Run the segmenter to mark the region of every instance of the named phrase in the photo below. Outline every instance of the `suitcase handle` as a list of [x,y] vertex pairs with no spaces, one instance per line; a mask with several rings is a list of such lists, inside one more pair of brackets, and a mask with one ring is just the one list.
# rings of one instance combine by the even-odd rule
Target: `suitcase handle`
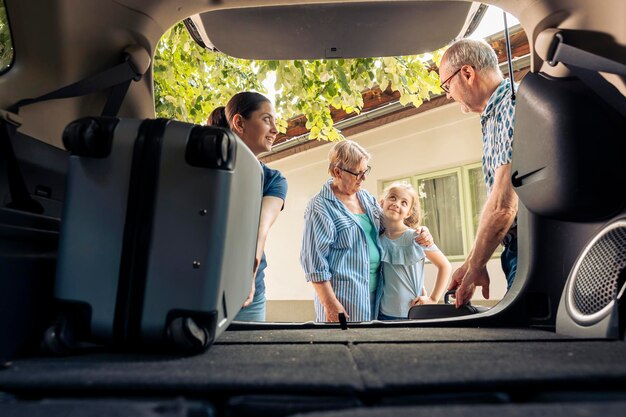
[[114,130],[120,119],[109,117],[85,117],[70,123],[64,130],[62,138],[64,146],[71,154],[83,157],[98,158],[107,158],[111,151]]
[[190,166],[224,170],[229,171],[234,170],[236,154],[236,141],[234,133],[226,129],[213,126],[197,126],[192,129],[190,134],[186,150],[185,157],[186,161]]
[[450,301],[450,296],[456,294],[456,289],[452,289],[454,290],[449,290],[445,293],[444,298],[444,304],[452,304]]
[[[450,297],[456,294],[456,289],[454,289],[446,292],[444,296],[444,304],[448,305],[452,305],[455,303],[450,302]],[[465,306],[467,306],[471,308],[476,310],[476,307],[472,306],[471,301],[468,300],[465,304]]]

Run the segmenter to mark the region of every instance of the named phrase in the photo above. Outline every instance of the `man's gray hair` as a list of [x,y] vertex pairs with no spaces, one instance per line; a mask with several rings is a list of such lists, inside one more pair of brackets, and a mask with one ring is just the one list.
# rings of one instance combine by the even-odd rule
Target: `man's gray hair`
[[502,76],[498,63],[497,55],[491,46],[483,40],[467,39],[464,38],[456,41],[448,48],[444,54],[446,64],[450,71],[456,71],[464,65],[472,65],[477,71],[488,70],[492,70]]

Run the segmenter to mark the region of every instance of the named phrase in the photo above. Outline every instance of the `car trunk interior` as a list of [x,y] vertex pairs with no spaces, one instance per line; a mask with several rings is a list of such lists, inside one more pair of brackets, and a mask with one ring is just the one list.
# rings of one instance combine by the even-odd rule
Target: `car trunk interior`
[[[21,124],[12,142],[29,190],[45,210],[39,218],[0,213],[0,247],[3,257],[0,298],[17,313],[0,316],[1,327],[14,331],[14,317],[23,314],[30,327],[15,333],[31,348],[0,367],[0,415],[86,415],[288,416],[308,412],[310,417],[415,415],[441,416],[482,415],[623,416],[626,409],[626,346],[624,342],[624,300],[612,312],[621,325],[618,337],[608,338],[575,325],[574,336],[557,331],[557,315],[565,315],[562,299],[570,273],[588,247],[607,226],[626,218],[624,116],[587,84],[572,76],[565,64],[550,65],[543,60],[549,48],[537,41],[545,28],[611,33],[610,40],[593,51],[623,64],[626,35],[623,0],[606,1],[603,7],[583,7],[587,0],[489,1],[515,15],[528,35],[531,49],[531,72],[519,87],[515,130],[520,144],[513,159],[520,198],[518,279],[499,305],[475,316],[389,323],[352,324],[346,331],[334,324],[295,323],[234,324],[204,353],[190,357],[156,352],[120,352],[89,346],[80,354],[60,358],[32,354],[38,347],[33,335],[49,320],[58,236],[65,198],[68,155],[62,144],[62,131],[69,122],[84,116],[100,115],[109,93],[105,91],[25,106],[19,113]],[[482,12],[476,3],[461,1],[308,2],[302,5],[280,0],[231,2],[182,0],[176,8],[171,3],[145,0],[118,0],[102,11],[82,1],[29,2],[7,1],[8,13],[15,22],[12,34],[16,52],[15,68],[0,77],[0,109],[5,109],[21,99],[40,96],[114,66],[123,59],[122,50],[136,44],[152,55],[164,31],[185,18],[194,39],[206,48],[249,59],[328,59],[424,53],[472,31]],[[154,118],[152,70],[131,85],[117,116],[128,118]],[[624,76],[608,75],[614,93],[626,94]],[[6,201],[11,188],[3,176],[0,193]],[[19,287],[7,280],[6,276],[20,277]],[[29,68],[48,67],[44,74]],[[599,258],[599,266],[613,260]]]

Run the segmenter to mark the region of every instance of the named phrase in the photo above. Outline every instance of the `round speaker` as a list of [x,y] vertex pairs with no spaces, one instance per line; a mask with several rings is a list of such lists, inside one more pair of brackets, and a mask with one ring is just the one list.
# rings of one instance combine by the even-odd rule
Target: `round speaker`
[[568,280],[565,303],[570,315],[578,324],[588,326],[596,323],[610,313],[615,306],[616,300],[622,296],[625,288],[624,282],[626,278],[626,220],[620,220],[605,227],[585,248],[576,262]]

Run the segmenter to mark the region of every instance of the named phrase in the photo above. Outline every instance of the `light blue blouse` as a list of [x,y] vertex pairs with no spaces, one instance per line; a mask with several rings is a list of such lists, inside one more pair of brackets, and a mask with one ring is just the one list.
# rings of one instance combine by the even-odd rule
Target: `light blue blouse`
[[[369,287],[370,275],[370,254],[365,233],[356,216],[347,209],[344,204],[337,199],[330,187],[332,179],[327,182],[319,193],[310,200],[304,215],[304,228],[300,260],[308,282],[330,281],[337,298],[341,302],[349,316],[349,321],[368,321],[376,318],[377,313],[372,314]],[[375,198],[365,190],[361,190],[356,194],[376,230],[380,230],[381,210]],[[316,321],[323,322],[325,318],[324,308],[316,293],[314,297],[316,313]],[[375,308],[377,312],[382,280],[379,279]],[[378,238],[375,244],[379,246]]]
[[425,251],[440,251],[435,245],[425,248],[415,243],[415,229],[408,229],[398,238],[393,240],[384,235],[379,236],[382,249],[382,257],[381,261],[384,281],[380,308],[382,313],[387,316],[407,318],[411,301],[421,294],[424,283],[424,273]]

